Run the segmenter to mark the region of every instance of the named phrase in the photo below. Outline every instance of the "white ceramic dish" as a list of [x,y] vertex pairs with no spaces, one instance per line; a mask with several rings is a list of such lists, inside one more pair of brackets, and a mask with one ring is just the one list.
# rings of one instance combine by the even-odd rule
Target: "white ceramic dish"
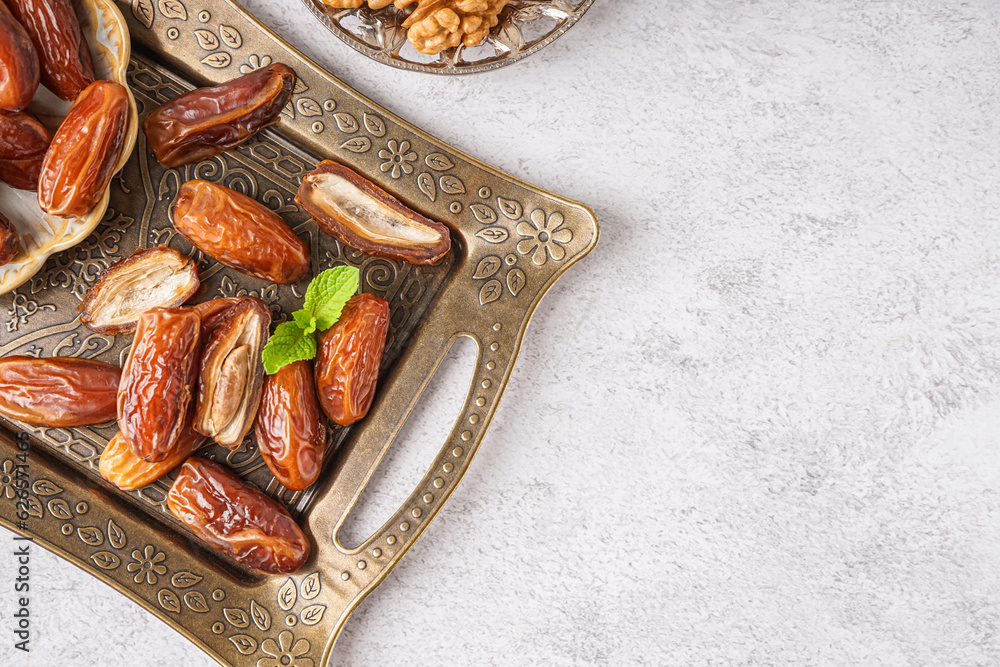
[[[23,249],[12,261],[0,267],[0,294],[9,292],[26,281],[42,268],[47,258],[54,253],[72,247],[87,237],[101,221],[108,207],[109,195],[107,191],[97,205],[85,216],[64,218],[45,214],[39,209],[36,192],[18,190],[0,183],[0,210],[15,226]],[[128,88],[126,74],[130,56],[130,39],[125,20],[112,0],[82,0],[75,7],[83,33],[90,46],[96,75],[100,79],[112,80]],[[40,85],[29,109],[54,133],[72,104],[60,99]],[[131,115],[125,146],[121,157],[115,168],[116,173],[125,165],[135,145],[138,129],[138,115],[135,101],[129,91]]]

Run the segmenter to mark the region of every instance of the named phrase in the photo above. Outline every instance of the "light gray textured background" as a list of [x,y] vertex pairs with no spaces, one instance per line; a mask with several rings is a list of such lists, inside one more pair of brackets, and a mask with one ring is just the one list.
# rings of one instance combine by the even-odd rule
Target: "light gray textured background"
[[[380,67],[339,43],[296,1],[251,1],[249,9],[345,81],[421,127],[511,173],[592,205],[604,224],[600,247],[552,290],[533,321],[507,395],[472,470],[426,536],[350,622],[335,655],[342,665],[1000,665],[1000,449],[1000,174],[1000,5],[994,0],[633,2],[601,0],[578,26],[547,50],[512,68],[472,78],[434,78]],[[115,592],[46,553],[34,559],[34,653],[12,656],[7,631],[0,632],[0,665],[214,665],[191,644]],[[383,480],[378,498],[401,497],[442,437],[452,414],[426,414],[397,458],[410,480]],[[467,369],[457,365],[439,388],[446,400]],[[0,557],[0,589],[7,592],[11,560]],[[0,610],[12,608],[11,593],[4,592]]]

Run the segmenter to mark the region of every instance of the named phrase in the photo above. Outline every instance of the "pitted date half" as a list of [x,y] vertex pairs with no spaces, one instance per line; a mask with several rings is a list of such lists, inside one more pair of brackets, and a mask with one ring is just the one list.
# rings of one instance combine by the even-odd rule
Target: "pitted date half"
[[53,138],[48,130],[29,112],[10,112],[0,111],[0,180],[15,188],[32,191],[37,190],[40,171],[45,154]]
[[204,350],[201,361],[194,428],[227,448],[236,449],[250,430],[258,411],[264,374],[261,352],[269,337],[271,314],[266,304],[257,297],[239,298],[227,309],[211,315],[212,323],[203,325]]
[[415,264],[434,264],[450,251],[451,241],[449,231],[442,223],[428,219],[414,211],[372,182],[346,167],[331,161],[323,161],[303,179],[295,199],[315,220],[322,231],[367,254],[406,261]]
[[205,443],[207,438],[191,428],[193,413],[189,412],[189,417],[173,451],[167,458],[159,462],[151,463],[138,458],[132,451],[129,444],[119,430],[109,442],[100,456],[99,471],[104,478],[122,490],[134,490],[155,482],[182,463]]
[[11,12],[25,28],[40,59],[41,73],[41,83],[63,100],[73,101],[81,91],[96,79],[89,48],[70,0],[7,0]]
[[199,457],[191,457],[182,467],[168,494],[167,500],[170,511],[199,537],[215,549],[260,572],[271,574],[292,573],[304,564],[310,552],[310,543],[284,507],[258,490],[244,483],[220,465]]
[[108,186],[125,144],[130,112],[128,92],[118,83],[107,81],[96,81],[81,92],[53,139],[45,156],[39,179],[38,198],[40,208],[47,213],[58,216],[82,216],[89,212],[100,200]]
[[0,0],[0,110],[19,111],[28,106],[34,96],[40,80],[40,64],[38,55],[27,32],[2,1]]
[[137,457],[152,463],[164,461],[174,452],[183,431],[194,394],[201,344],[199,315],[191,308],[161,308],[148,311],[140,317],[130,353],[122,370],[122,379],[117,399],[117,411],[119,430]]
[[289,490],[304,490],[318,479],[322,466],[326,445],[326,424],[317,399],[311,360],[302,360],[283,366],[274,374],[266,377],[255,430],[259,450],[263,459],[277,480]]
[[16,230],[10,221],[0,213],[0,266],[10,262],[20,251],[20,241]]
[[0,360],[0,414],[35,426],[56,427],[73,427],[104,423],[115,418],[115,398],[118,391],[121,371],[117,366],[94,360],[62,357],[38,358],[23,356],[8,356]]
[[202,180],[191,180],[180,186],[172,214],[173,226],[194,245],[219,262],[233,269],[280,284],[292,284],[308,275],[310,264],[309,247],[289,228],[279,216],[253,199],[226,187]]
[[337,323],[320,335],[315,365],[316,385],[321,407],[330,420],[342,426],[350,425],[366,415],[372,403],[383,350],[389,326],[389,306],[385,300],[368,293],[353,296],[347,303]]
[[80,305],[81,321],[90,331],[114,334],[134,331],[142,313],[156,307],[177,307],[184,303],[200,286],[195,261],[172,248],[161,246],[154,248],[141,248],[128,257],[117,262],[101,272]]
[[277,121],[282,110],[291,97],[295,84],[295,72],[280,62],[217,86],[193,90],[174,98],[152,112],[142,124],[149,144],[160,162],[167,167],[177,167],[211,157],[242,144],[262,129]]

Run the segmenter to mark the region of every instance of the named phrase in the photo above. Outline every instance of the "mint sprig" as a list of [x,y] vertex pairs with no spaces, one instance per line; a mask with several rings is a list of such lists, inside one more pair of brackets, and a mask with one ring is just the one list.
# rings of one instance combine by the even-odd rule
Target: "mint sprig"
[[336,323],[347,301],[358,292],[360,281],[360,271],[353,267],[342,266],[323,271],[310,282],[305,295],[303,308],[292,313],[292,319],[277,326],[262,352],[262,360],[266,373],[271,376],[282,367],[295,361],[313,359],[317,351],[316,333],[324,331]]

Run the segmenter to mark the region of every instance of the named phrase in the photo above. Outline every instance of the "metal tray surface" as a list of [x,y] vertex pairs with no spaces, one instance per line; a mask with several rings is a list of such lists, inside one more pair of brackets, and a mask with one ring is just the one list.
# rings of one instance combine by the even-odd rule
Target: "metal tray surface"
[[[135,0],[119,5],[128,20],[134,47],[128,78],[142,118],[163,101],[194,86],[224,81],[274,61],[294,67],[300,80],[280,123],[235,151],[187,167],[166,169],[154,159],[141,133],[134,153],[112,185],[109,210],[99,227],[79,245],[52,256],[38,275],[0,299],[0,354],[92,357],[121,365],[132,337],[94,334],[81,327],[76,308],[102,269],[143,245],[166,244],[195,257],[204,286],[194,300],[251,293],[264,299],[279,323],[300,304],[305,285],[279,286],[226,269],[194,249],[171,226],[168,213],[180,183],[200,177],[241,190],[278,212],[311,247],[313,273],[344,263],[360,267],[363,288],[390,301],[391,328],[375,401],[368,416],[353,427],[330,430],[330,455],[321,481],[304,492],[292,493],[273,480],[250,437],[234,452],[211,445],[200,453],[221,460],[291,510],[314,545],[307,566],[292,576],[262,576],[206,548],[165,510],[165,494],[174,475],[132,493],[121,492],[101,479],[96,463],[116,425],[50,430],[5,420],[0,435],[0,524],[31,538],[112,586],[179,631],[224,665],[326,665],[349,614],[388,574],[436,516],[468,468],[500,401],[531,314],[550,285],[597,244],[598,224],[592,210],[495,170],[417,129],[352,90],[293,49],[231,0],[213,0],[190,6],[179,0]],[[322,234],[293,200],[301,177],[326,157],[351,166],[426,215],[446,222],[452,230],[453,251],[441,265],[424,267],[366,256]],[[345,548],[337,533],[454,340],[471,338],[479,347],[473,381],[451,432],[421,482],[389,521],[357,548]]]

